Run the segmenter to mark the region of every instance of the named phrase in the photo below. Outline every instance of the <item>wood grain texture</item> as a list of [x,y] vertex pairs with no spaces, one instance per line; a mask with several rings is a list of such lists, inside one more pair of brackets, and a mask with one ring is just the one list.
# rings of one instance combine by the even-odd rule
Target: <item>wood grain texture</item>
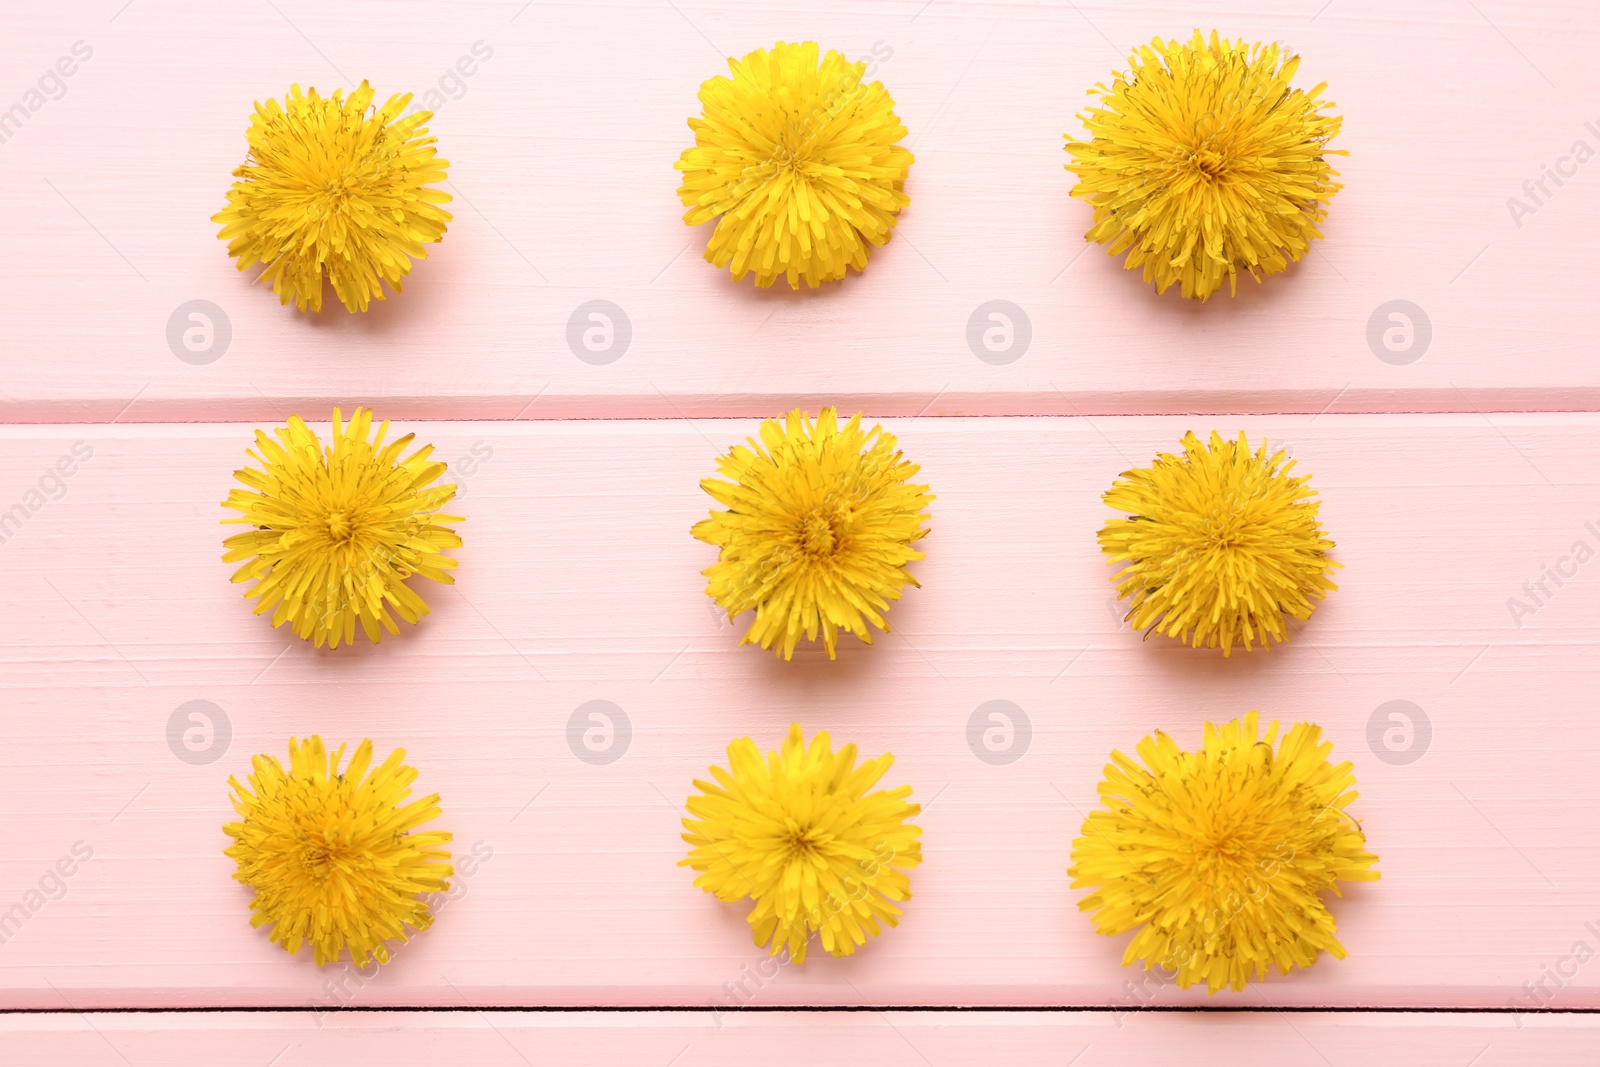
[[527,1013],[489,1011],[457,1014],[417,1013],[108,1015],[0,1017],[0,1052],[20,1063],[48,1063],[66,1067],[166,1067],[179,1063],[263,1063],[462,1062],[489,1067],[584,1067],[596,1063],[722,1067],[754,1063],[802,1067],[831,1062],[862,1062],[894,1067],[947,1067],[954,1064],[1001,1063],[1018,1067],[1106,1067],[1156,1061],[1182,1048],[1183,1062],[1201,1067],[1267,1062],[1284,1067],[1404,1063],[1418,1067],[1520,1067],[1532,1063],[1556,1067],[1590,1066],[1600,1042],[1600,1026],[1593,1018],[1569,1016],[1501,1016],[1254,1013],[1198,1016],[893,1012],[853,1014],[789,1013],[733,1015],[711,1022],[704,1013]]
[[[1518,620],[1507,603],[1581,541],[1597,547],[1600,415],[1521,415],[913,420],[886,422],[937,494],[920,582],[890,615],[896,630],[870,649],[850,641],[833,664],[809,651],[787,664],[749,647],[710,608],[699,572],[715,555],[687,532],[711,504],[696,487],[717,453],[755,429],[751,421],[453,423],[419,427],[445,458],[492,453],[464,486],[460,584],[427,590],[435,614],[395,641],[320,654],[252,616],[221,559],[221,502],[251,435],[242,425],[0,428],[6,466],[0,501],[18,499],[78,440],[93,453],[0,549],[2,681],[13,741],[0,752],[11,829],[0,865],[0,911],[81,840],[95,855],[0,947],[0,1001],[10,1006],[477,1005],[1089,1005],[1509,1006],[1540,981],[1556,1007],[1600,1007],[1600,964],[1574,962],[1574,945],[1600,946],[1600,833],[1593,820],[1600,604],[1590,561]],[[1204,722],[1249,710],[1323,725],[1339,756],[1355,760],[1361,797],[1353,807],[1381,860],[1382,882],[1354,887],[1334,908],[1349,956],[1235,995],[1129,985],[1119,940],[1095,936],[1066,883],[1067,854],[1109,753],[1159,726],[1192,743]],[[849,961],[819,958],[760,980],[742,912],[694,890],[677,834],[689,785],[739,735],[774,744],[792,719],[899,758],[891,773],[924,803],[925,861],[903,924]],[[375,975],[289,957],[247,926],[247,891],[231,882],[220,825],[231,817],[225,783],[251,756],[311,732],[407,748],[427,789],[440,791],[459,850],[490,849],[428,932]],[[1324,497],[1322,516],[1344,565],[1337,590],[1287,647],[1227,660],[1121,630],[1093,533],[1110,514],[1098,498],[1119,472],[1209,426],[1284,440]],[[1009,766],[980,761],[966,738],[976,708],[994,699],[1013,701],[1032,724],[1031,745]],[[175,711],[192,700],[213,701],[232,728],[226,752],[205,766],[179,759],[167,733]],[[615,763],[579,760],[567,733],[575,709],[598,698],[624,709],[632,737]],[[1432,723],[1432,741],[1416,763],[1390,764],[1368,740],[1371,720],[1391,700],[1413,701]]]
[[[1600,20],[1587,0],[1280,0],[1113,3],[887,0],[842,4],[620,0],[187,4],[172,0],[71,0],[8,11],[0,50],[0,209],[6,220],[0,424],[0,695],[11,732],[0,765],[9,846],[0,857],[0,1008],[41,1012],[0,1016],[0,1063],[105,1064],[395,1062],[1121,1064],[1177,1055],[1194,1064],[1589,1064],[1600,1054],[1600,1015],[1518,1014],[1529,1007],[1600,1010],[1595,689],[1600,685],[1600,371],[1591,306],[1600,223]],[[1333,905],[1350,957],[1214,998],[1139,977],[1077,910],[1064,867],[1108,753],[1160,727],[1183,739],[1248,709],[1317,723],[1358,771],[1360,816],[1384,876]],[[1089,211],[1071,198],[1062,135],[1131,46],[1200,27],[1289,45],[1344,117],[1342,179],[1321,244],[1288,274],[1201,307],[1151,291],[1083,238]],[[713,550],[690,539],[714,456],[783,408],[835,403],[886,418],[937,494],[927,558],[879,644],[783,664],[746,647],[701,592]],[[459,585],[428,590],[433,616],[382,646],[318,653],[251,616],[221,559],[223,499],[254,428],[361,402],[410,423],[452,466],[466,516]],[[698,85],[747,50],[802,38],[876,60],[916,154],[900,229],[864,274],[817,292],[760,291],[700,261],[709,228],[686,229],[674,191]],[[717,904],[677,866],[682,799],[734,736],[773,745],[792,719],[898,757],[891,778],[913,784],[927,838],[905,922],[852,959],[767,970],[737,907]],[[294,314],[229,262],[215,225],[254,100],[367,78],[381,92],[429,92],[456,220],[398,297],[363,316]],[[228,776],[311,731],[407,748],[467,856],[435,926],[375,971],[288,957],[248,926],[247,898],[223,855]],[[1125,632],[1094,542],[1109,482],[1195,428],[1273,437],[1315,477],[1342,585],[1286,648],[1226,660]],[[1012,701],[1032,735],[1014,763],[985,763],[968,738],[994,700]],[[568,339],[582,305],[615,303],[632,336],[611,363]],[[1029,345],[981,359],[968,328],[997,299],[1022,309]],[[1392,354],[1368,335],[1396,299],[1421,307],[1431,338]],[[583,760],[581,706],[600,699],[622,710],[611,763]],[[198,300],[230,340],[185,360],[170,338]],[[310,1007],[299,1013],[71,1014],[83,1008]],[[1274,1007],[1511,1009],[1509,1014],[1278,1013]],[[1396,703],[1430,730],[1397,754],[1382,742]],[[219,730],[198,754],[181,743],[197,700]],[[1082,1012],[889,1011],[892,1006],[1073,1006]],[[494,1007],[670,1006],[694,1012],[513,1012]],[[879,1006],[874,1012],[734,1013],[734,1007]],[[1142,1006],[1245,1008],[1236,1014],[1132,1012]],[[363,1013],[376,1005],[492,1010]]]
[[[1574,163],[1577,142],[1600,152],[1600,32],[1589,0],[1416,0],[1036,4],[943,0],[824,5],[597,0],[554,2],[188,4],[172,0],[82,0],[10,12],[0,52],[15,97],[80,39],[94,55],[0,147],[0,209],[6,216],[7,345],[0,357],[0,418],[41,423],[274,419],[282,409],[375,399],[406,418],[765,416],[792,403],[833,400],[880,415],[1504,410],[1600,408],[1591,305],[1600,225],[1600,162]],[[1305,86],[1325,81],[1345,120],[1343,182],[1317,252],[1285,276],[1202,306],[1156,294],[1083,239],[1089,210],[1071,198],[1062,136],[1131,47],[1198,26],[1294,46]],[[898,234],[863,274],[819,292],[757,291],[700,261],[708,228],[685,228],[671,164],[688,144],[698,88],[726,59],[780,39],[813,38],[856,57],[891,52],[874,73],[892,92],[916,156]],[[382,93],[445,88],[432,126],[451,165],[454,224],[401,296],[366,315],[297,315],[232,268],[209,217],[222,206],[253,103],[300,83],[329,88],[369,78]],[[232,341],[216,363],[193,367],[168,348],[168,319],[190,300],[212,301],[229,321]],[[568,319],[595,298],[624,309],[632,340],[615,363],[592,366],[568,349]],[[1014,363],[979,360],[966,339],[970,317],[996,298],[1018,304],[1031,324],[1031,344]],[[1368,347],[1369,318],[1397,298],[1423,308],[1433,337],[1417,361],[1394,366]],[[1570,175],[1531,197],[1522,188],[1549,165]],[[1512,196],[1533,212],[1513,219]]]

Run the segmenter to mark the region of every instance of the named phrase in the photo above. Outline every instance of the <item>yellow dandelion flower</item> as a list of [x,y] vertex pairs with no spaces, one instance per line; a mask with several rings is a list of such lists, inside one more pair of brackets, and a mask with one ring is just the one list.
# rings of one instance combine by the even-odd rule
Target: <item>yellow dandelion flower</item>
[[258,428],[255,451],[246,451],[263,469],[238,469],[234,477],[249,489],[232,489],[223,505],[242,514],[221,522],[252,527],[225,539],[224,562],[245,562],[232,577],[233,583],[256,582],[244,595],[256,599],[255,615],[273,611],[272,626],[290,622],[295,635],[319,647],[353,643],[357,622],[372,643],[381,641],[380,626],[391,634],[399,633],[391,611],[413,625],[430,610],[422,597],[404,583],[412,575],[451,585],[457,561],[442,553],[463,543],[449,524],[463,518],[437,512],[455,495],[456,485],[431,486],[447,469],[444,463],[430,462],[431,444],[400,458],[415,434],[384,444],[389,423],[383,422],[370,442],[372,412],[359,407],[347,424],[334,409],[331,446],[325,446],[297,415],[275,431],[276,441]]
[[894,928],[902,911],[895,903],[911,899],[907,870],[921,863],[920,827],[906,823],[921,807],[906,802],[911,786],[869,792],[894,761],[890,753],[856,767],[856,745],[833,752],[828,732],[818,732],[807,746],[799,724],[792,724],[780,750],[763,756],[751,738],[736,739],[727,748],[730,769],[709,768],[717,783],[695,780],[699,793],[688,798],[683,840],[694,847],[680,864],[701,873],[693,884],[727,903],[749,897],[754,904],[747,918],[756,944],[804,963],[810,938],[820,933],[822,948],[835,957],[847,956],[881,932],[880,922]]
[[417,830],[440,814],[438,794],[406,803],[418,772],[404,764],[405,750],[395,749],[378,768],[372,771],[372,742],[364,739],[342,771],[343,746],[329,756],[319,736],[302,742],[290,738],[288,772],[273,755],[254,755],[248,790],[232,777],[233,805],[241,821],[224,825],[224,832],[236,842],[224,852],[236,861],[235,880],[254,888],[252,927],[271,924],[270,939],[294,955],[308,941],[319,966],[338,959],[345,948],[356,966],[389,961],[386,939],[409,940],[408,929],[424,930],[433,922],[429,906],[418,894],[445,892],[453,875],[449,850],[439,847],[453,838],[449,832]]
[[1286,975],[1292,966],[1309,967],[1323,950],[1341,960],[1346,954],[1321,894],[1326,889],[1340,896],[1338,882],[1379,880],[1360,825],[1344,809],[1357,798],[1351,763],[1330,764],[1331,743],[1320,741],[1320,726],[1299,722],[1279,741],[1277,721],[1261,737],[1257,711],[1219,727],[1206,722],[1201,751],[1184,752],[1162,731],[1141,740],[1136,749],[1143,766],[1115,750],[1098,791],[1104,808],[1090,812],[1072,849],[1071,887],[1094,889],[1078,906],[1091,912],[1098,933],[1113,936],[1137,929],[1123,956],[1124,966],[1138,959],[1184,988],[1203,980],[1212,994],[1225,987],[1238,991],[1252,978],[1266,978],[1270,964]]
[[1150,467],[1127,471],[1102,498],[1107,505],[1131,517],[1109,521],[1097,538],[1111,565],[1126,565],[1113,576],[1120,598],[1132,599],[1127,619],[1133,629],[1158,632],[1197,647],[1220,648],[1226,657],[1241,640],[1247,652],[1258,639],[1264,647],[1288,641],[1287,618],[1309,619],[1314,600],[1337,588],[1327,575],[1340,564],[1326,557],[1335,543],[1325,537],[1317,517],[1319,504],[1306,476],[1288,477],[1293,464],[1281,450],[1268,455],[1266,442],[1253,455],[1243,432],[1234,443],[1213,432],[1207,447],[1192,432],[1183,437],[1184,456],[1161,453]]
[[839,52],[829,51],[819,60],[817,43],[779,44],[728,61],[732,77],[714,77],[700,87],[703,117],[688,119],[697,141],[674,165],[684,175],[678,196],[688,209],[683,220],[692,226],[720,218],[705,251],[705,259],[739,279],[754,270],[757,286],[768,287],[781,275],[797,290],[800,277],[812,288],[845,277],[847,266],[865,270],[869,245],[881,246],[889,241],[897,213],[910,202],[903,189],[913,155],[897,143],[907,132],[893,111],[894,102],[880,82],[862,83],[866,62],[851,63]]
[[869,624],[889,632],[884,614],[906,585],[919,585],[904,565],[925,556],[910,546],[926,535],[928,486],[908,483],[921,468],[904,460],[894,437],[877,426],[863,431],[859,413],[840,428],[835,408],[826,408],[814,422],[798,409],[760,425],[760,444],[752,438],[718,459],[718,470],[728,480],[704,479],[700,486],[728,511],[714,511],[690,530],[694,537],[719,547],[718,561],[705,571],[708,595],[733,618],[751,608],[757,613],[740,644],[755,643],[789,660],[802,633],[809,642],[821,634],[829,659],[836,658],[837,635],[842,629],[871,644]]
[[329,98],[293,85],[282,106],[275,98],[256,105],[247,136],[250,157],[235,172],[227,207],[213,217],[241,272],[257,262],[265,265],[259,279],[270,283],[284,306],[293,301],[299,310],[321,311],[324,275],[349,312],[366,311],[372,299],[384,300],[383,281],[398,293],[414,259],[427,258],[426,244],[440,241],[452,216],[439,207],[452,197],[430,186],[445,180],[448,161],[438,157],[425,125],[432,112],[404,113],[412,95],[394,95],[381,107],[371,111],[374,92],[366,81],[347,97],[338,89]]
[[1226,282],[1232,296],[1241,269],[1258,281],[1306,255],[1326,215],[1326,203],[1340,188],[1326,157],[1348,154],[1325,147],[1340,130],[1341,118],[1323,113],[1322,83],[1308,91],[1289,88],[1300,61],[1278,46],[1221,40],[1214,30],[1208,43],[1197,29],[1191,42],[1155,40],[1131,54],[1132,69],[1089,91],[1101,104],[1079,116],[1091,136],[1087,142],[1066,137],[1074,162],[1066,166],[1080,178],[1071,193],[1093,206],[1093,222],[1086,239],[1107,245],[1111,257],[1127,251],[1126,270],[1143,266],[1143,278],[1162,293],[1176,281],[1184,298],[1206,300]]

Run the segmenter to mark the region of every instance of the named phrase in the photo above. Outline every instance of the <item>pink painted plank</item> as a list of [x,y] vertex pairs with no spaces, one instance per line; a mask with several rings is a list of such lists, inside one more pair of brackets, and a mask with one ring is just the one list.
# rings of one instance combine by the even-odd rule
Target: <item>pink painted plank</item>
[[262,1013],[31,1015],[0,1017],[0,1050],[10,1062],[59,1064],[63,1067],[122,1067],[129,1063],[231,1063],[344,1064],[357,1060],[411,1063],[450,1061],[497,1067],[607,1063],[721,1065],[859,1062],[908,1067],[992,1064],[1103,1067],[1139,1062],[1183,1048],[1184,1062],[1203,1067],[1261,1062],[1297,1067],[1370,1062],[1435,1067],[1516,1067],[1535,1062],[1556,1067],[1592,1064],[1600,1041],[1600,1021],[1591,1016],[1485,1016],[1354,1013],[1143,1014],[888,1012],[854,1014],[790,1012],[733,1015],[710,1021],[705,1013],[537,1013],[489,1011],[324,1014]]
[[[1600,947],[1600,827],[1573,814],[1595,808],[1600,611],[1592,562],[1516,620],[1507,604],[1580,542],[1597,545],[1600,415],[916,420],[888,422],[937,494],[920,582],[891,614],[897,630],[870,649],[848,642],[834,664],[809,651],[787,665],[748,647],[709,609],[698,573],[715,555],[686,532],[710,505],[696,487],[716,453],[754,429],[749,421],[446,423],[413,426],[448,459],[492,452],[464,486],[460,584],[429,592],[435,614],[397,640],[320,655],[250,615],[220,558],[222,500],[251,433],[244,425],[0,428],[0,502],[20,499],[80,439],[94,452],[0,550],[0,671],[11,741],[0,753],[9,846],[0,861],[0,911],[19,901],[78,840],[94,855],[0,947],[0,1002],[7,1006],[473,1005],[990,1005],[1489,1006],[1528,1003],[1600,1008],[1600,968],[1575,964],[1575,946]],[[1066,882],[1067,853],[1109,752],[1159,726],[1182,737],[1248,709],[1317,722],[1357,769],[1362,817],[1385,878],[1353,889],[1335,908],[1349,956],[1235,995],[1127,985],[1120,940],[1094,936]],[[733,736],[775,742],[792,718],[899,757],[892,774],[924,802],[925,854],[904,924],[850,960],[816,959],[759,983],[741,909],[706,898],[679,867],[679,803]],[[247,925],[247,896],[223,855],[228,776],[309,731],[408,748],[462,848],[490,850],[431,929],[374,976],[288,957]],[[1097,499],[1119,472],[1209,426],[1283,440],[1321,491],[1342,585],[1286,648],[1227,660],[1121,631],[1093,534],[1109,513]],[[1015,702],[1032,723],[1031,747],[1009,766],[981,762],[965,740],[976,708],[996,698]],[[593,699],[616,702],[632,725],[629,746],[608,766],[581,761],[568,743],[568,718]],[[183,761],[168,742],[173,713],[195,699],[220,707],[232,736],[209,764]],[[1433,724],[1429,748],[1407,765],[1367,738],[1393,700],[1414,702]]]
[[[9,223],[0,283],[7,295],[7,344],[0,356],[0,418],[40,422],[260,420],[304,403],[382,399],[392,414],[416,418],[765,416],[795,401],[835,400],[882,415],[1600,409],[1591,307],[1600,234],[1600,180],[1573,148],[1600,150],[1600,33],[1589,0],[1421,0],[1401,7],[1379,0],[1033,5],[955,0],[796,5],[506,1],[419,5],[399,19],[385,3],[233,5],[75,0],[12,12],[0,50],[15,95],[81,39],[94,54],[0,151],[0,207]],[[1201,307],[1154,294],[1082,238],[1089,211],[1071,198],[1063,141],[1093,86],[1154,34],[1186,35],[1196,25],[1295,47],[1305,84],[1326,81],[1345,121],[1343,182],[1318,251],[1288,276]],[[875,72],[893,92],[916,158],[899,235],[861,276],[823,292],[756,291],[699,261],[707,230],[683,227],[672,162],[687,144],[698,84],[725,70],[724,58],[780,39],[816,38],[853,56],[890,52]],[[361,318],[334,311],[307,320],[234,271],[208,217],[222,206],[253,102],[298,82],[328,88],[364,78],[385,91],[449,89],[432,125],[452,166],[455,220],[444,243],[415,271],[404,295]],[[581,360],[567,342],[568,320],[593,299],[623,308],[632,338],[609,365]],[[168,343],[169,321],[195,299],[216,305],[232,333],[226,352],[207,366],[183,362]],[[993,299],[1022,308],[1032,340],[987,362],[968,343],[969,320]],[[1432,337],[1384,359],[1368,344],[1369,324],[1397,299],[1421,306]],[[1513,196],[1533,211],[1513,219]]]

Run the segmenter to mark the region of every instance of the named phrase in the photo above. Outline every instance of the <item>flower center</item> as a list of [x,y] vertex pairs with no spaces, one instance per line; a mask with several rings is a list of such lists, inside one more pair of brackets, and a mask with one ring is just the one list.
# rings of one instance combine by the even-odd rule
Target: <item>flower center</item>
[[791,858],[800,858],[813,856],[816,850],[817,842],[812,836],[813,832],[812,827],[804,826],[790,822],[784,839],[784,843]]
[[382,165],[376,158],[365,158],[342,163],[330,163],[330,171],[322,183],[319,198],[325,213],[341,213],[347,210],[349,202],[365,194],[370,182],[380,174]]
[[1174,163],[1178,170],[1196,175],[1206,181],[1216,181],[1226,177],[1230,169],[1228,154],[1213,147],[1215,142],[1213,138],[1207,138],[1201,145],[1179,148],[1174,154]]
[[1221,832],[1207,840],[1202,840],[1197,851],[1202,858],[1218,862],[1234,863],[1246,858],[1247,848],[1234,832],[1230,830]]
[[1221,153],[1209,148],[1198,151],[1195,155],[1194,159],[1196,167],[1206,176],[1214,179],[1222,176],[1226,169],[1226,159]]
[[836,528],[837,515],[826,513],[821,509],[814,509],[802,518],[797,533],[798,547],[800,552],[813,558],[831,556],[836,550],[838,543]]
[[1239,515],[1231,511],[1216,509],[1208,516],[1203,528],[1203,536],[1208,547],[1216,549],[1229,549],[1242,544],[1245,522]]
[[332,511],[327,518],[327,532],[330,540],[339,544],[347,543],[354,538],[355,530],[349,515],[344,511]]
[[320,882],[334,875],[351,869],[355,851],[347,845],[323,839],[319,841],[307,841],[301,853],[301,862],[309,877]]
[[1259,828],[1237,818],[1227,818],[1196,828],[1192,846],[1192,855],[1195,868],[1208,882],[1232,885],[1247,877],[1259,882],[1266,878],[1273,847]]

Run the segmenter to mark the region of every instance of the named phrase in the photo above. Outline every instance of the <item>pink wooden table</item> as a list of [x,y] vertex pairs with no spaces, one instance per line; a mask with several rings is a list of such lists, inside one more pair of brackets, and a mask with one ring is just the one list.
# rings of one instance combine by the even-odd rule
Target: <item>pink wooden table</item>
[[[0,1064],[428,1062],[641,1063],[1123,1064],[1175,1053],[1197,1063],[1579,1064],[1600,1060],[1600,783],[1600,562],[1553,583],[1543,576],[1581,542],[1600,555],[1600,375],[1593,311],[1600,210],[1600,14],[1584,0],[1031,5],[947,0],[793,6],[549,0],[428,4],[81,0],[6,13],[0,122],[6,340],[0,389],[0,509],[22,505],[0,544],[0,681],[12,734],[0,757],[9,846],[0,853],[0,934]],[[1066,859],[1108,753],[1159,726],[1181,738],[1248,710],[1318,723],[1359,776],[1359,815],[1384,876],[1335,905],[1347,958],[1215,997],[1140,978],[1076,910]],[[1317,251],[1284,277],[1200,307],[1154,294],[1085,242],[1060,136],[1128,47],[1200,27],[1292,45],[1345,117],[1341,191]],[[738,54],[782,38],[877,55],[916,155],[898,235],[864,274],[820,292],[758,291],[707,266],[673,192],[698,85]],[[885,420],[938,495],[919,577],[877,645],[781,662],[746,647],[702,595],[712,549],[689,538],[716,455],[789,406],[834,403]],[[436,445],[463,488],[459,584],[428,591],[435,614],[397,640],[320,654],[251,616],[221,559],[220,503],[256,427],[361,402]],[[925,860],[903,925],[850,960],[817,959],[764,976],[738,907],[717,905],[677,866],[682,799],[733,736],[775,742],[791,719],[898,757],[893,774],[924,804]],[[365,78],[382,92],[433,89],[456,221],[399,297],[365,315],[297,316],[231,268],[214,226],[253,101],[302,83],[329,89]],[[470,863],[435,926],[376,972],[288,957],[251,928],[222,835],[229,775],[309,731],[408,749]],[[1282,441],[1321,491],[1342,586],[1284,649],[1225,661],[1126,632],[1094,540],[1115,475],[1208,428]],[[1012,702],[1032,734],[1013,762],[978,759],[967,724],[992,700]],[[591,700],[611,701],[628,723],[609,763],[578,758],[567,722]],[[1026,326],[1002,353],[968,343],[993,300]],[[601,353],[567,341],[593,300],[626,329]],[[168,724],[201,706],[217,728],[210,751],[179,754]],[[204,300],[213,350],[181,356],[168,334]],[[1396,708],[1429,727],[1398,753],[1380,739]],[[1396,308],[1410,318],[1409,344],[1381,343]]]

